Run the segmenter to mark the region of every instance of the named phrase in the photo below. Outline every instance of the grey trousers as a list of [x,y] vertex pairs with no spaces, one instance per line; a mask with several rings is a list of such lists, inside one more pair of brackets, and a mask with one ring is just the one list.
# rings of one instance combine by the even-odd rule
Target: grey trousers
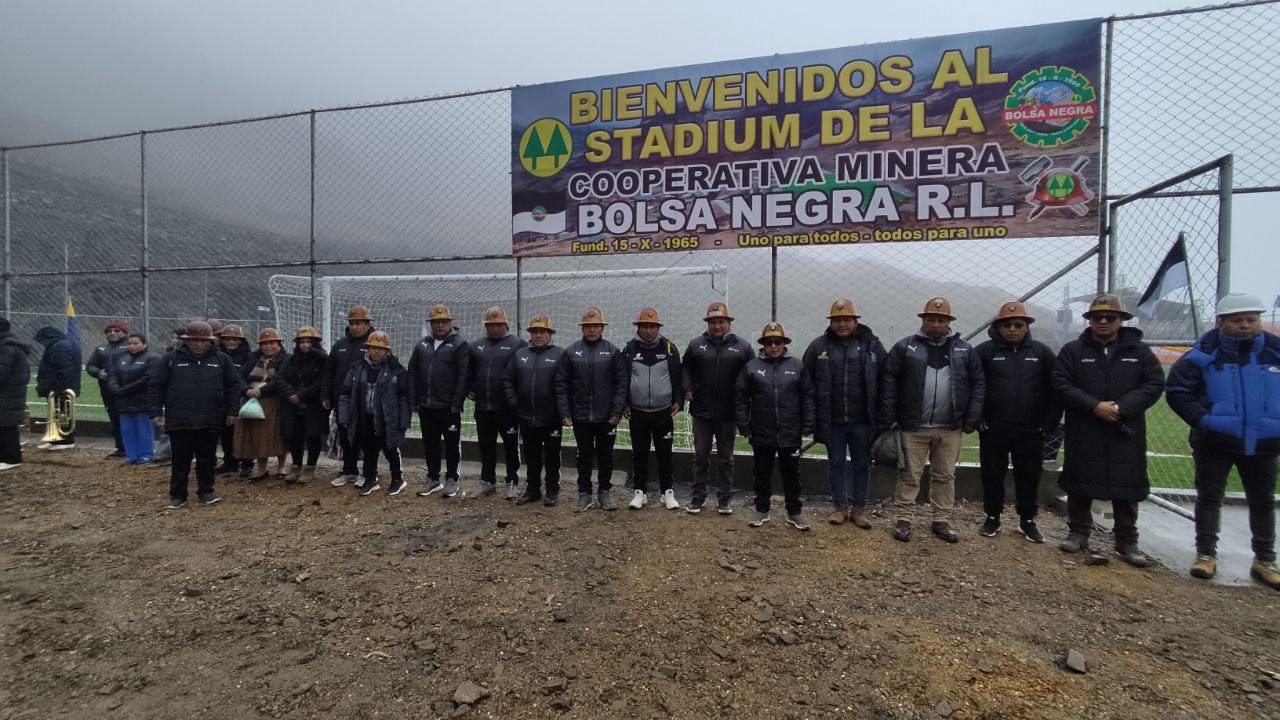
[[734,441],[736,434],[736,426],[733,420],[713,420],[696,417],[692,417],[692,430],[695,454],[694,459],[694,477],[692,485],[692,499],[705,499],[707,495],[707,485],[710,474],[710,458],[714,439],[718,463],[716,490],[717,499],[726,501],[730,499],[733,487],[734,473]]

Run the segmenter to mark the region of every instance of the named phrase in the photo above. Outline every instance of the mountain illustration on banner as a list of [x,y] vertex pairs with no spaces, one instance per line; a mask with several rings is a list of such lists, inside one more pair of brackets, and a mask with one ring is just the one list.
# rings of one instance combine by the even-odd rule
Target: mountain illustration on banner
[[512,205],[512,233],[529,232],[548,235],[564,232],[566,228],[566,199],[563,191],[555,192],[520,191],[513,194]]

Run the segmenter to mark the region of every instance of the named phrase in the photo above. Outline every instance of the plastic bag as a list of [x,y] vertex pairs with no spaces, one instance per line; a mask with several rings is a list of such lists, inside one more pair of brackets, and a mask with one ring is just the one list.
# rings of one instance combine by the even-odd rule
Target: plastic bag
[[248,420],[265,420],[265,413],[257,398],[250,398],[240,407],[239,414],[239,418]]

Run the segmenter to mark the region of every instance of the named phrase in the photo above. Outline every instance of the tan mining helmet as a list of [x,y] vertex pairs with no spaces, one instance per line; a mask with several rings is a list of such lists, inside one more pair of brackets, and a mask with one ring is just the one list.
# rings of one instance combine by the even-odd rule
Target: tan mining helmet
[[917,316],[922,318],[928,315],[938,315],[947,317],[951,320],[957,319],[952,313],[951,303],[946,298],[940,297],[934,297],[926,301],[924,308]]
[[430,321],[441,320],[453,320],[449,308],[446,306],[441,304],[432,306],[429,310],[428,319]]
[[828,319],[832,319],[840,317],[850,317],[856,319],[860,317],[857,312],[852,300],[847,298],[842,298],[835,301],[831,306]]
[[764,344],[766,340],[777,338],[782,340],[784,344],[789,344],[792,340],[786,334],[783,325],[777,322],[769,322],[764,327],[758,340],[759,344]]
[[268,327],[261,330],[258,336],[258,344],[260,345],[269,342],[281,342],[281,336],[277,329]]
[[659,312],[654,308],[650,307],[646,307],[641,309],[636,320],[632,325],[653,324],[661,327],[663,324],[660,320]]
[[507,314],[503,308],[495,306],[487,309],[484,316],[483,324],[487,325],[492,324],[498,324],[509,325]]
[[369,334],[364,343],[365,347],[377,347],[387,349],[391,349],[391,343],[388,333],[381,331],[374,331]]
[[545,314],[538,314],[533,317],[527,329],[530,331],[537,329],[544,329],[554,334],[555,332],[549,315]]
[[723,318],[732,322],[735,318],[730,315],[728,307],[726,303],[717,301],[712,303],[708,306],[704,320],[710,320],[716,318]]
[[593,324],[606,325],[603,313],[599,308],[591,307],[586,310],[581,319],[579,325],[589,325]]
[[305,339],[316,340],[320,340],[321,338],[316,328],[311,326],[304,326],[299,328],[295,335],[295,341]]
[[347,314],[347,318],[348,322],[353,321],[371,321],[371,316],[368,308],[362,305],[351,307]]
[[998,313],[997,322],[1001,322],[1010,319],[1023,319],[1028,323],[1034,322],[1034,318],[1029,315],[1024,304],[1018,301],[1010,301],[1002,305]]

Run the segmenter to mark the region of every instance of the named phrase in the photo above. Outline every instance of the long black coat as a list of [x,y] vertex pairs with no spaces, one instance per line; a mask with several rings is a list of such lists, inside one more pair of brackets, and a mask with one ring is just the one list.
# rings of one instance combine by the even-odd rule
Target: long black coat
[[[1053,373],[1054,387],[1066,409],[1065,440],[1065,464],[1058,483],[1069,493],[1096,499],[1134,501],[1145,499],[1149,493],[1146,454],[1145,412],[1158,401],[1164,389],[1164,375],[1159,362],[1149,348],[1142,343],[1142,331],[1124,326],[1107,353],[1087,329],[1079,338],[1064,345],[1058,356]],[[1120,407],[1121,421],[1109,423],[1094,415],[1094,408],[1102,401],[1115,401]]]
[[27,405],[27,395],[30,378],[29,346],[19,341],[12,331],[0,332],[0,426],[10,427],[19,425],[22,421]]
[[[314,347],[307,353],[295,352],[290,355],[283,368],[280,391],[280,404],[282,419],[282,436],[287,440],[293,437],[295,417],[305,416],[305,436],[325,435],[328,431],[329,410],[323,407],[322,389],[327,360],[327,355],[322,347]],[[295,404],[289,398],[295,394],[299,396],[299,403]]]

